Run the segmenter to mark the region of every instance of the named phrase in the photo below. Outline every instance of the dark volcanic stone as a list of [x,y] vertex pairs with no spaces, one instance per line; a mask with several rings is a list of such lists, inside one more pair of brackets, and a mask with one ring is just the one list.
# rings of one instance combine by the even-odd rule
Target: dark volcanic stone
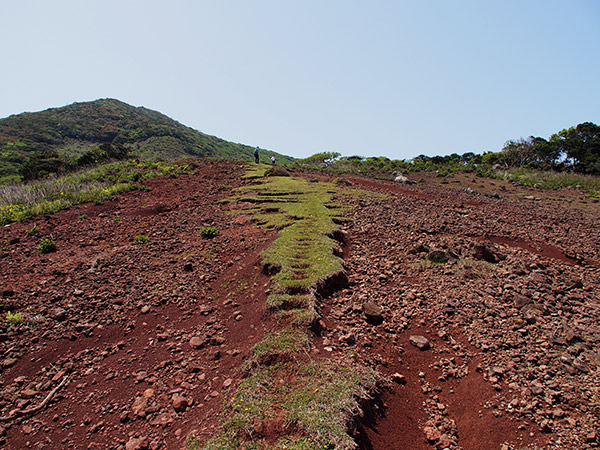
[[368,322],[374,324],[381,324],[383,321],[382,308],[372,302],[367,302],[363,304],[363,311],[365,315]]
[[50,314],[52,319],[58,321],[62,321],[66,319],[66,310],[60,307],[56,307],[52,309]]
[[473,257],[479,260],[483,260],[490,263],[497,263],[500,259],[496,252],[495,252],[483,244],[479,244],[475,246],[473,253]]
[[429,341],[426,337],[419,335],[411,335],[409,338],[409,342],[420,350],[424,351],[430,349],[431,346]]

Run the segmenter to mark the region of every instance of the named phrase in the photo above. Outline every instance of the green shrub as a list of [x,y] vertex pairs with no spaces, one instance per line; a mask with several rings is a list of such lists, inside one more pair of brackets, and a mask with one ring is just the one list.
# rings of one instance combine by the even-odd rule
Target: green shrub
[[7,311],[5,319],[8,324],[11,325],[17,325],[21,324],[22,320],[22,318],[21,313],[12,313],[11,311]]
[[490,177],[507,180],[517,185],[537,188],[542,189],[555,190],[568,187],[585,191],[600,190],[600,178],[597,176],[565,172],[543,171],[528,169],[510,169],[502,171],[495,171]]
[[205,227],[200,230],[200,235],[205,239],[211,239],[217,236],[218,234],[218,230],[214,228],[210,227]]
[[134,238],[135,243],[138,244],[143,244],[147,242],[148,242],[149,238],[147,236],[143,235],[136,235]]
[[40,243],[38,248],[42,254],[46,254],[48,253],[55,252],[57,249],[57,244],[52,239],[48,238],[43,238]]

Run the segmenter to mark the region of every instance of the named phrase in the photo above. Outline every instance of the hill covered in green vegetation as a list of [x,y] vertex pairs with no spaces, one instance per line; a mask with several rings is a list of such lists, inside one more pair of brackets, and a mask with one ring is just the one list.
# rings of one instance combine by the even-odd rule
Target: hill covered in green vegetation
[[[176,121],[159,112],[142,107],[135,107],[114,99],[102,99],[96,101],[76,103],[66,106],[37,112],[14,115],[0,120],[0,182],[30,178],[49,173],[60,173],[84,164],[92,164],[119,157],[154,158],[172,159],[192,156],[252,160],[252,147],[231,142],[199,132]],[[292,158],[264,150],[265,157],[275,154],[279,163],[291,162]],[[24,178],[22,167],[29,162]]]

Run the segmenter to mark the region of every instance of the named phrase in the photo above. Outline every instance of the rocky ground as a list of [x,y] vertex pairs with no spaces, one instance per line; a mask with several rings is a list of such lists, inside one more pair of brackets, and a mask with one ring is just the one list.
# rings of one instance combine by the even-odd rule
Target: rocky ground
[[[324,337],[334,353],[349,354],[357,360],[366,361],[397,382],[385,397],[385,416],[366,429],[363,448],[581,448],[597,447],[600,413],[599,354],[600,332],[597,319],[600,311],[598,294],[600,230],[598,215],[571,209],[569,198],[559,207],[528,199],[514,202],[495,195],[484,196],[469,189],[452,190],[432,182],[420,187],[415,195],[395,184],[351,178],[354,184],[393,194],[379,201],[356,200],[352,222],[345,230],[351,248],[346,262],[352,286],[324,302],[328,329]],[[365,320],[365,302],[371,310],[371,323]],[[429,262],[428,255],[445,262]],[[400,442],[411,442],[410,446],[402,447]]]
[[[347,240],[344,255],[350,285],[322,301],[323,331],[313,342],[313,353],[369,364],[391,379],[390,387],[362,420],[357,438],[361,449],[596,448],[600,415],[598,300],[600,226],[597,206],[573,191],[558,192],[553,201],[501,182],[459,180],[443,186],[434,177],[412,186],[348,176],[352,186],[386,195],[349,198],[352,222],[342,226]],[[243,170],[236,162],[200,162],[197,174],[147,181],[151,191],[127,193],[115,202],[87,206],[0,229],[1,313],[21,313],[20,320],[0,324],[0,444],[3,448],[128,449],[180,449],[190,431],[204,439],[218,427],[222,401],[241,379],[240,367],[255,343],[276,326],[264,306],[270,279],[262,274],[259,254],[275,237],[274,233],[253,226],[247,217],[226,215],[227,206],[220,203],[241,181]],[[51,237],[58,244],[57,252],[41,255],[37,248],[42,237]],[[199,232],[203,227],[215,227],[220,235],[205,240]],[[321,174],[295,174],[330,180]]]

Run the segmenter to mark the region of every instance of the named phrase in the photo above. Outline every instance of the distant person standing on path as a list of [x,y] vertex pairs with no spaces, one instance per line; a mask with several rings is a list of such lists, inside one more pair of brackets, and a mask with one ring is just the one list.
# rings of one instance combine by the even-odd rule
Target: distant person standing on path
[[271,160],[272,164],[275,164],[276,158],[273,154],[271,157]]
[[254,154],[255,162],[256,163],[258,164],[259,162],[259,147],[257,146],[254,151],[253,154]]

